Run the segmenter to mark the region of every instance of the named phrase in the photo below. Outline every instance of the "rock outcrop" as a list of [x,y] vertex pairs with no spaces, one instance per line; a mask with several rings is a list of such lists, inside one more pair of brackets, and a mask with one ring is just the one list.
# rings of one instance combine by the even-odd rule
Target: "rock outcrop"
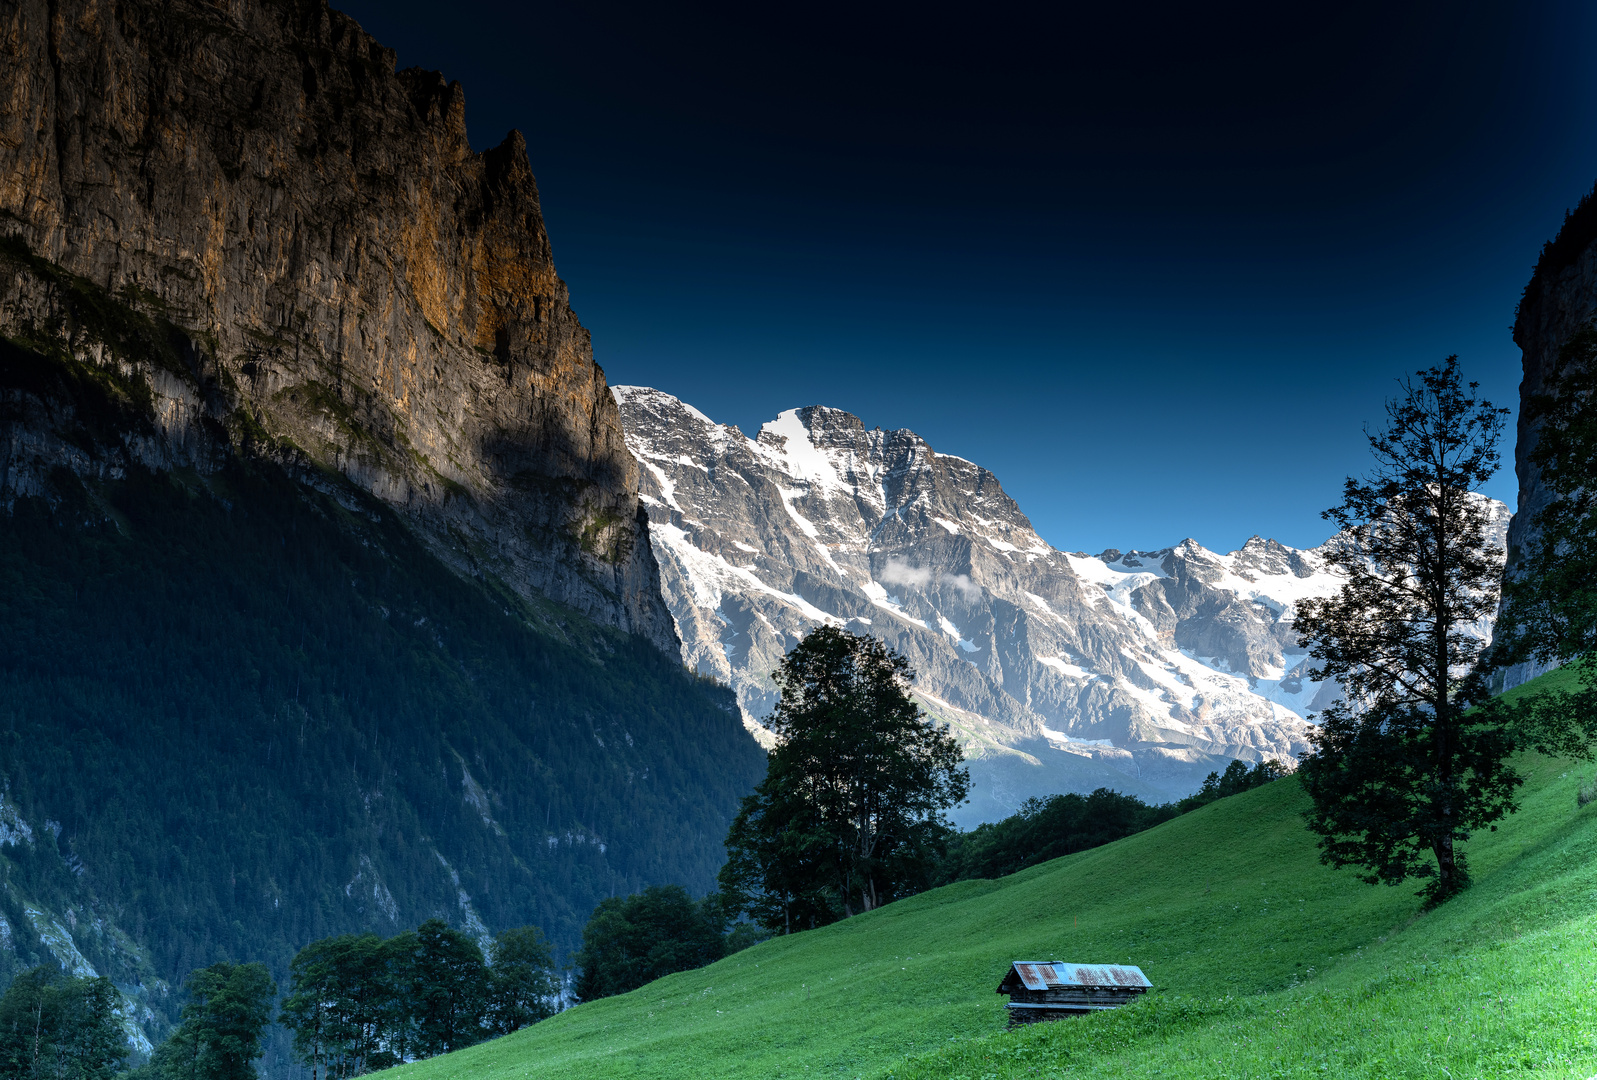
[[[1515,450],[1515,468],[1519,489],[1518,507],[1508,534],[1508,564],[1510,573],[1532,536],[1536,517],[1555,497],[1530,457],[1537,440],[1536,425],[1527,419],[1523,405],[1528,398],[1543,393],[1563,347],[1573,333],[1597,320],[1597,188],[1568,215],[1558,235],[1545,245],[1516,312],[1512,339],[1521,348],[1523,368]],[[1500,684],[1505,688],[1516,686],[1547,670],[1541,663],[1522,663],[1506,670]]]
[[463,573],[496,575],[524,595],[546,597],[676,650],[617,409],[553,263],[524,142],[514,131],[496,149],[474,152],[467,138],[463,89],[435,72],[395,69],[395,55],[322,0],[9,0],[0,3],[0,51],[8,73],[0,117],[0,334],[112,383],[112,392],[140,401],[150,422],[140,431],[86,440],[87,418],[67,415],[36,386],[8,386],[0,469],[5,498],[48,492],[50,470],[64,466],[83,476],[115,476],[130,465],[206,467],[239,450],[272,456],[311,480],[330,470],[405,512],[441,555]]
[[[629,444],[643,467],[642,484],[663,582],[690,667],[732,683],[752,731],[776,701],[770,674],[801,635],[823,621],[879,637],[913,661],[917,693],[930,714],[951,724],[967,751],[976,797],[955,819],[966,824],[1010,813],[1028,796],[1108,786],[1160,801],[1188,793],[1231,759],[1294,758],[1308,748],[1306,716],[1335,695],[1306,677],[1307,658],[1290,629],[1297,602],[1341,587],[1318,550],[1298,550],[1258,537],[1230,554],[1216,554],[1191,540],[1154,552],[1063,553],[1045,543],[993,474],[969,461],[936,452],[911,431],[869,430],[851,414],[819,406],[784,412],[751,439],[656,389],[616,387]],[[1507,508],[1493,503],[1496,526],[1506,528]]]

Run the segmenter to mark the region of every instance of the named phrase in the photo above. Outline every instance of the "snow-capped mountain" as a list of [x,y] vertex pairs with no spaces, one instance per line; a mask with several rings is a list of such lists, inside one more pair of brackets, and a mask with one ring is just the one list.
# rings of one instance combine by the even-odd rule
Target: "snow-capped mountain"
[[[688,666],[732,684],[752,733],[776,701],[770,674],[793,643],[822,621],[870,633],[909,657],[917,671],[916,692],[929,713],[950,724],[965,746],[974,781],[974,801],[954,816],[962,825],[1003,816],[1031,795],[1108,786],[1160,801],[1188,793],[1229,759],[1293,758],[1308,749],[1306,716],[1335,693],[1304,677],[1306,657],[1289,630],[1297,602],[1341,587],[1317,550],[1299,550],[1256,537],[1229,555],[1210,552],[1192,540],[1155,552],[1063,553],[1045,544],[993,474],[962,458],[939,454],[911,431],[868,430],[853,414],[818,406],[784,412],[752,438],[655,389],[614,387],[629,447],[642,466],[642,492],[666,600],[676,620]],[[1497,528],[1506,529],[1508,508],[1493,503]]]

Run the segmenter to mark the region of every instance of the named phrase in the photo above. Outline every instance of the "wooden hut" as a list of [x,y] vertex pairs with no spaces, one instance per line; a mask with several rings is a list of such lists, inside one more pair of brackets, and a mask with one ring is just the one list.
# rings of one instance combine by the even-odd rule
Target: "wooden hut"
[[1091,965],[1054,961],[1014,961],[996,991],[1009,996],[1009,1027],[1119,1007],[1135,1000],[1152,986],[1139,967],[1127,965]]

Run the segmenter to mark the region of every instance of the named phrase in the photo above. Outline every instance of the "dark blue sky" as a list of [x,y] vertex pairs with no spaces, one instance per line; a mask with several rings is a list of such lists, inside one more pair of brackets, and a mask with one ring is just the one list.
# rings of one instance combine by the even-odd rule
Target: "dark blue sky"
[[[819,402],[856,412],[869,426],[904,427],[995,472],[1047,540],[1066,550],[1165,546],[1187,536],[1226,551],[1257,532],[1301,547],[1321,541],[1344,475],[1365,465],[1362,423],[1376,420],[1398,377],[1454,353],[1497,403],[1516,406],[1520,358],[1507,329],[1539,248],[1597,176],[1597,14],[1586,4],[1085,5],[862,8],[858,5],[645,7],[360,0],[340,5],[411,64],[463,81],[473,144],[493,146],[514,126],[526,134],[558,265],[611,382],[655,385],[750,433],[782,409]],[[1494,495],[1513,504],[1511,430]]]

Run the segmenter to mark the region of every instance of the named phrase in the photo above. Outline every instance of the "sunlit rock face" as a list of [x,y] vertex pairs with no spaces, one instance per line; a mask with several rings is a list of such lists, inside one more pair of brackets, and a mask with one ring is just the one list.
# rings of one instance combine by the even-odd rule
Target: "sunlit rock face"
[[[636,466],[626,450],[614,401],[555,269],[522,136],[480,154],[468,143],[464,91],[435,72],[395,69],[395,55],[321,0],[206,4],[192,0],[25,0],[10,7],[0,39],[9,87],[0,104],[0,327],[8,337],[52,337],[90,363],[124,367],[152,389],[158,431],[87,449],[38,401],[18,399],[0,465],[8,497],[43,490],[51,467],[111,476],[131,462],[206,467],[229,444],[271,454],[309,475],[329,469],[408,513],[452,565],[471,573],[494,573],[523,593],[544,596],[677,649],[636,497]],[[116,347],[115,332],[81,324],[37,258],[179,333],[167,368]]]
[[[1306,716],[1335,695],[1305,676],[1306,658],[1290,628],[1298,602],[1341,587],[1319,550],[1299,550],[1257,537],[1229,555],[1210,552],[1192,540],[1155,552],[1063,553],[1044,543],[992,473],[964,459],[937,453],[913,432],[869,429],[854,415],[820,406],[787,411],[751,438],[657,389],[616,387],[629,447],[637,458],[663,585],[690,667],[732,683],[753,733],[777,700],[770,674],[801,636],[823,621],[880,638],[913,661],[917,694],[930,715],[949,723],[966,748],[976,786],[975,799],[956,816],[967,823],[1009,813],[1028,796],[1109,786],[1161,801],[1188,793],[1230,759],[1294,758],[1308,749]],[[1493,503],[1495,529],[1506,528],[1507,508]]]

